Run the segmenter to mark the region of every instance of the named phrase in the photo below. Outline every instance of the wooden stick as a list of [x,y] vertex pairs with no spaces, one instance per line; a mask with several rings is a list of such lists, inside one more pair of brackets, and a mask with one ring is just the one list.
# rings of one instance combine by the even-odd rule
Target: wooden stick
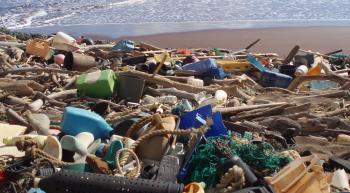
[[293,59],[298,52],[300,48],[300,46],[296,45],[289,53],[287,57],[286,57],[282,63],[283,64],[289,64]]
[[278,102],[274,103],[267,104],[255,105],[249,105],[237,107],[218,108],[217,107],[217,111],[222,113],[223,114],[232,114],[240,112],[245,111],[256,109],[262,108],[273,107],[288,104],[285,102]]
[[259,42],[261,39],[260,38],[256,40],[245,48],[245,50],[248,50]]
[[4,76],[8,74],[16,74],[29,72],[38,73],[46,72],[49,73],[63,73],[72,75],[76,74],[80,73],[79,72],[64,70],[53,68],[21,68],[17,69],[11,70],[0,72],[0,76]]
[[244,115],[242,116],[238,116],[230,117],[230,120],[233,121],[237,121],[251,119],[259,117],[267,117],[273,115],[280,114],[285,110],[283,109],[287,107],[291,104],[285,104],[283,105],[282,105],[270,108],[264,111],[253,114]]
[[299,51],[310,54],[318,55],[323,57],[326,58],[336,58],[328,55],[327,55],[316,52],[308,51],[301,49],[299,49]]
[[77,94],[77,89],[73,89],[69,90],[65,90],[60,92],[53,93],[47,96],[48,98],[53,99],[69,98],[72,98],[76,96]]
[[158,66],[157,67],[155,71],[154,71],[152,76],[154,77],[159,71],[164,64],[167,58],[168,53],[166,52],[162,53],[164,54],[162,58],[162,60]]
[[17,124],[22,125],[28,127],[30,127],[29,123],[21,116],[15,111],[12,109],[11,108],[7,108],[6,111],[6,115],[11,118],[15,120]]
[[344,108],[342,109],[341,109],[329,112],[325,112],[322,116],[321,114],[321,117],[330,117],[337,116],[342,114],[346,114],[346,115],[350,114],[350,109],[348,108]]
[[350,96],[350,92],[349,91],[341,90],[336,90],[338,91],[327,93],[323,93],[316,95],[306,96],[296,97],[293,99],[298,99],[315,98],[323,97],[330,98],[338,98],[348,96]]

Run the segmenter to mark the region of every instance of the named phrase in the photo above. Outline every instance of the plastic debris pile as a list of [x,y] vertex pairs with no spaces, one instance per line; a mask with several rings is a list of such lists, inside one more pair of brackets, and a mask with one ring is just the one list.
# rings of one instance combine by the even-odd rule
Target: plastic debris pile
[[286,58],[281,58],[275,53],[253,53],[248,50],[260,41],[259,39],[238,52],[221,48],[166,49],[142,42],[123,40],[116,42],[99,41],[83,37],[75,38],[61,31],[49,37],[14,33],[2,29],[0,33],[0,118],[0,192],[7,193],[101,193],[202,193],[206,192],[233,193],[293,193],[302,192],[311,193],[346,192],[350,191],[348,175],[350,171],[350,126],[349,122],[350,106],[349,56],[340,50],[325,54],[304,50],[296,45]]

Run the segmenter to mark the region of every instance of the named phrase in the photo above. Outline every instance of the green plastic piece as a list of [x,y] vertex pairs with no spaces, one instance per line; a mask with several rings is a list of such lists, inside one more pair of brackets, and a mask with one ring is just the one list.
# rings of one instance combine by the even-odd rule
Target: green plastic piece
[[81,172],[91,172],[91,170],[88,164],[82,163],[74,163],[76,164],[71,164],[63,166],[63,169],[74,171]]
[[110,145],[110,146],[107,151],[104,159],[108,164],[110,167],[114,169],[115,167],[115,159],[116,153],[118,150],[123,148],[123,143],[119,140],[114,140]]
[[78,88],[78,94],[81,96],[87,96],[97,98],[104,98],[108,97],[113,96],[115,89],[116,80],[116,76],[114,72],[111,70],[104,70],[102,71],[98,71],[90,73],[80,75],[78,78],[76,83]]

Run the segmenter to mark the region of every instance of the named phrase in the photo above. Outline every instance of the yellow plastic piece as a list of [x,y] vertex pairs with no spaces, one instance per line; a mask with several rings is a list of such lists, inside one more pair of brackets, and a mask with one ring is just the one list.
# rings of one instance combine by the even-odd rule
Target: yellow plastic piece
[[8,146],[15,146],[16,142],[23,140],[27,138],[31,138],[32,139],[38,144],[41,149],[44,147],[47,137],[48,136],[38,135],[20,135],[20,136],[4,138],[3,141],[4,144]]
[[170,62],[172,60],[168,52],[164,52],[161,54],[154,54],[154,58],[158,63],[165,62]]
[[250,63],[246,60],[217,60],[217,64],[224,69],[225,72],[245,72],[251,69],[252,67]]

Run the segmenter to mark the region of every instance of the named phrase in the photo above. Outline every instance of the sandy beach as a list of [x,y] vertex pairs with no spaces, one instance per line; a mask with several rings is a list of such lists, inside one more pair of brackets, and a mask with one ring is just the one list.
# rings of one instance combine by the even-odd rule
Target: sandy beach
[[[324,53],[339,49],[343,49],[344,53],[350,53],[350,27],[294,27],[292,28],[277,28],[255,29],[224,29],[208,30],[188,32],[170,33],[132,37],[122,37],[133,40],[137,42],[142,41],[166,48],[179,48],[183,47],[194,48],[218,47],[235,50],[239,50],[245,47],[258,38],[262,38],[262,41],[252,48],[251,51],[268,52],[275,52],[283,56],[285,56],[293,46],[298,45],[303,49],[316,51]],[[100,36],[99,38],[109,38]]]

